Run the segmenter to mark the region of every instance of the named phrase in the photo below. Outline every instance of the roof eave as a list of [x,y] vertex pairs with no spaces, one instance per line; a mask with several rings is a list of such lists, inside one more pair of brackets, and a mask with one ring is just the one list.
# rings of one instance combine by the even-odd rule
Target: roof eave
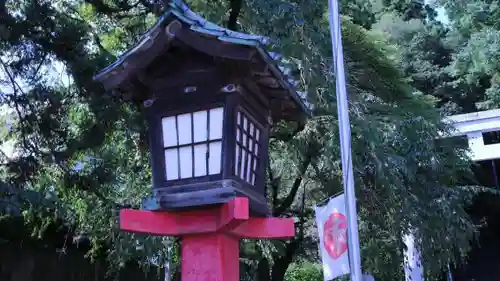
[[[306,105],[306,101],[301,98],[293,85],[288,80],[284,73],[278,67],[277,62],[265,48],[269,39],[263,36],[251,35],[229,30],[207,21],[200,16],[189,9],[186,4],[179,0],[173,1],[164,0],[164,4],[170,8],[157,22],[155,25],[142,35],[140,41],[122,55],[114,62],[94,76],[93,79],[102,83],[106,86],[113,79],[113,75],[109,75],[114,71],[118,71],[137,51],[141,51],[141,47],[146,46],[150,43],[155,44],[148,41],[157,39],[159,33],[158,30],[166,21],[173,17],[185,24],[189,26],[191,30],[201,34],[212,36],[223,42],[228,42],[237,45],[244,45],[256,48],[260,55],[271,71],[274,77],[278,80],[280,85],[288,94],[296,105],[298,109],[302,111],[306,117],[311,116],[311,109]],[[112,83],[111,87],[118,86],[124,81],[117,83]]]
[[297,92],[292,85],[288,81],[285,76],[275,63],[275,60],[273,60],[267,51],[260,47],[256,47],[273,74],[279,81],[282,88],[288,92],[289,96],[293,99],[295,103],[303,112],[309,118],[312,114],[311,110],[307,107],[303,100],[299,97]]

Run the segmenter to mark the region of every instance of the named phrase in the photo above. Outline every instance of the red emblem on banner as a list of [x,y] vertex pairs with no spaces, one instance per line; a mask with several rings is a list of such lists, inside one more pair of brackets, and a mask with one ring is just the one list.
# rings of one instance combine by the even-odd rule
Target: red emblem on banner
[[348,249],[347,240],[347,221],[345,216],[340,213],[336,212],[329,216],[328,220],[324,223],[323,234],[323,240],[325,249],[331,258],[336,259],[340,258]]

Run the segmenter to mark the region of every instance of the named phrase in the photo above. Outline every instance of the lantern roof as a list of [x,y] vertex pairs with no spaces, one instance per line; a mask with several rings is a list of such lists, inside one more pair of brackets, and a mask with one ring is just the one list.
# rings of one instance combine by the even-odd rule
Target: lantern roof
[[[305,92],[298,91],[299,82],[292,77],[290,63],[279,54],[268,50],[270,46],[268,37],[243,33],[230,30],[208,21],[193,11],[181,0],[174,0],[169,3],[166,11],[150,29],[141,36],[137,44],[124,53],[113,63],[94,76],[94,80],[100,81],[107,90],[120,88],[154,60],[151,56],[151,50],[165,35],[165,27],[170,23],[177,21],[201,38],[214,40],[223,46],[245,47],[253,50],[252,60],[257,60],[265,66],[265,72],[259,72],[253,79],[264,94],[272,93],[271,98],[279,103],[278,108],[274,107],[273,111],[283,111],[279,116],[284,119],[298,120],[310,114],[312,107],[307,101]],[[210,56],[217,57],[213,52],[204,51],[204,46],[193,46],[194,42],[183,42],[191,47]],[[236,61],[239,59],[228,55],[221,58]],[[168,52],[169,45],[165,44],[162,52]]]

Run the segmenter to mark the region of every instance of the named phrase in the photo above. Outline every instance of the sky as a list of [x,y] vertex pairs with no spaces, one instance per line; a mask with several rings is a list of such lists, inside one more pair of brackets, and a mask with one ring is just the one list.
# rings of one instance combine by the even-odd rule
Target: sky
[[[448,24],[449,22],[449,20],[446,14],[446,12],[444,8],[442,7],[437,7],[436,10],[438,14],[437,19],[438,20],[444,23],[444,24]],[[425,4],[427,4],[434,5],[435,1],[436,0],[425,0]]]
[[448,24],[449,22],[449,20],[446,14],[446,10],[445,12],[444,8],[440,7],[441,8],[437,8],[436,10],[438,13],[437,20],[438,20],[444,23],[444,24]]

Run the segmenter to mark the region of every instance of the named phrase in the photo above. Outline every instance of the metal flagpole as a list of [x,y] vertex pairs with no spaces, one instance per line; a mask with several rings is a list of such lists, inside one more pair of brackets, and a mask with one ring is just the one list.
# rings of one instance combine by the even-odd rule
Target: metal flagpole
[[447,266],[448,270],[447,275],[447,281],[453,281],[453,277],[449,263]]
[[343,50],[342,46],[339,5],[338,0],[329,0],[329,16],[333,55],[335,66],[336,90],[339,128],[342,166],[343,182],[345,195],[348,224],[348,249],[351,281],[362,281],[362,276],[359,239],[358,234],[358,229],[355,190],[354,182],[351,152],[351,135],[348,106]]

